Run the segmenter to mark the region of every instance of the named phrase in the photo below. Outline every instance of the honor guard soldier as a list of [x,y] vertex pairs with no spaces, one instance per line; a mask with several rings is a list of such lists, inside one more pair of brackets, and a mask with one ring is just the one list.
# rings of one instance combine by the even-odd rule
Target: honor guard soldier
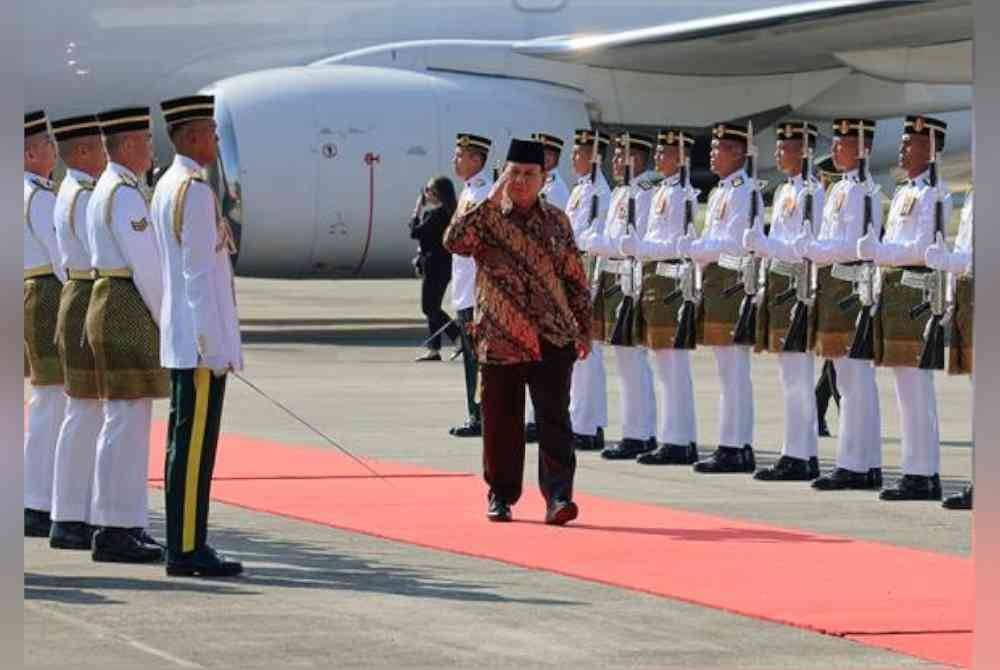
[[897,188],[892,201],[884,240],[880,242],[879,234],[870,230],[857,243],[858,256],[881,267],[881,303],[876,324],[875,364],[893,369],[902,430],[902,478],[894,487],[884,489],[879,496],[884,500],[940,500],[940,444],[933,371],[937,366],[927,361],[924,346],[925,337],[937,339],[943,368],[943,333],[935,335],[935,331],[943,329],[929,309],[917,310],[927,296],[927,285],[938,275],[926,268],[924,256],[927,249],[944,230],[951,213],[951,194],[938,178],[936,157],[943,148],[947,125],[943,121],[925,116],[907,116],[900,145],[899,164],[910,178]]
[[59,428],[63,420],[65,403],[63,371],[55,342],[57,316],[65,273],[60,259],[53,217],[56,198],[49,178],[57,160],[55,146],[49,133],[49,124],[44,111],[35,111],[24,115],[24,333],[25,373],[30,385],[27,426],[24,436],[24,534],[30,537],[49,537],[50,527],[54,463]]
[[87,207],[87,226],[95,281],[86,318],[86,335],[95,355],[99,399],[104,400],[104,422],[98,438],[91,521],[96,526],[91,553],[95,561],[126,562],[160,562],[163,550],[146,532],[148,509],[148,461],[153,399],[168,397],[169,386],[166,372],[159,365],[159,326],[162,298],[160,256],[139,179],[152,166],[152,140],[149,110],[147,106],[111,110],[98,115],[109,161],[96,186]]
[[727,288],[739,286],[741,262],[745,262],[742,240],[744,231],[756,222],[751,222],[752,198],[758,198],[757,212],[764,213],[759,194],[744,167],[748,156],[748,128],[723,122],[713,127],[709,167],[721,180],[709,197],[704,229],[698,239],[690,232],[677,241],[678,255],[687,256],[703,266],[703,298],[698,343],[713,348],[721,387],[719,444],[712,456],[695,464],[695,471],[703,473],[752,473],[756,466],[752,447],[753,429],[753,394],[750,373],[750,346],[734,343],[734,334],[744,293],[727,294]]
[[[531,135],[531,140],[542,144],[544,151],[544,168],[546,175],[545,183],[540,194],[546,201],[565,211],[569,196],[569,192],[558,170],[559,161],[564,144],[563,140],[553,135],[538,132]],[[534,408],[530,396],[526,396],[526,408],[525,412],[526,422],[525,428],[526,442],[537,442],[537,427],[535,423]]]
[[[970,189],[966,196],[961,212],[960,226],[954,249],[949,251],[942,235],[938,234],[936,241],[925,251],[925,261],[928,267],[950,273],[954,282],[954,293],[949,352],[948,373],[954,375],[973,375],[973,299],[974,291],[972,254],[974,210],[974,192]],[[973,487],[970,483],[961,493],[950,496],[941,503],[947,509],[965,510],[973,508]]]
[[61,295],[56,340],[63,366],[66,407],[56,450],[50,544],[53,548],[87,550],[91,548],[91,509],[97,441],[103,422],[103,407],[98,395],[95,361],[92,349],[85,336],[85,324],[93,283],[86,210],[96,181],[106,166],[107,160],[96,116],[88,115],[52,121],[52,126],[61,157],[67,169],[56,199],[55,222],[61,265],[68,276]]
[[[588,252],[587,240],[594,235],[606,219],[611,191],[600,165],[610,144],[608,137],[587,129],[577,129],[574,133],[572,164],[577,181],[570,196],[566,209],[591,287],[593,301],[596,282],[600,281],[600,270],[595,270],[599,260]],[[570,394],[570,412],[576,450],[602,450],[604,446],[604,429],[608,422],[606,378],[600,339],[603,332],[603,314],[596,314],[591,326],[592,346],[590,356],[573,364]]]
[[756,226],[744,232],[744,247],[766,260],[768,275],[767,287],[763,307],[766,315],[758,321],[759,348],[778,354],[784,403],[785,432],[780,458],[773,467],[760,470],[754,475],[757,480],[807,481],[819,478],[817,411],[814,392],[815,368],[811,345],[815,268],[795,253],[794,242],[806,230],[815,231],[819,228],[824,201],[821,185],[811,172],[818,127],[802,121],[788,121],[777,125],[775,157],[777,167],[787,175],[787,181],[779,186],[773,196],[771,228],[767,236]]
[[865,269],[857,257],[857,241],[869,230],[881,231],[881,208],[878,190],[862,164],[870,150],[875,131],[875,121],[845,118],[834,120],[832,154],[835,167],[842,172],[842,178],[832,186],[826,196],[820,233],[814,238],[808,230],[796,240],[795,251],[818,265],[818,291],[814,307],[816,314],[815,356],[833,360],[841,396],[836,467],[832,472],[815,480],[812,485],[816,490],[880,489],[882,481],[881,466],[881,429],[879,400],[874,368],[869,360],[848,356],[862,306],[856,302],[851,306],[849,300],[856,289],[866,282]]
[[213,95],[196,95],[165,101],[160,105],[177,155],[157,184],[150,211],[163,261],[162,271],[164,295],[160,332],[160,359],[171,374],[171,400],[165,480],[167,536],[166,574],[211,577],[239,575],[243,566],[216,553],[206,540],[212,474],[215,463],[227,372],[243,370],[243,362],[231,258],[236,249],[232,232],[220,215],[215,194],[206,181],[202,171],[218,159]]
[[623,256],[637,257],[644,262],[640,310],[642,342],[652,352],[653,366],[661,391],[658,409],[657,450],[638,456],[638,463],[655,465],[672,464],[691,465],[698,460],[694,398],[689,350],[676,347],[679,303],[669,297],[676,291],[679,298],[684,266],[676,251],[676,241],[687,233],[687,226],[695,216],[697,191],[691,187],[687,159],[694,144],[694,138],[680,129],[665,129],[658,133],[654,161],[657,172],[664,177],[652,196],[645,236],[640,237],[633,232],[619,239],[619,249]]
[[612,171],[621,184],[613,191],[605,225],[600,228],[595,226],[585,239],[585,246],[593,254],[600,257],[601,281],[594,307],[603,313],[604,342],[613,347],[620,379],[623,423],[622,440],[616,445],[602,450],[602,457],[610,459],[631,459],[656,448],[656,411],[652,374],[647,354],[636,328],[639,310],[634,308],[641,290],[642,270],[640,262],[634,258],[623,258],[619,246],[620,240],[631,231],[637,236],[645,236],[652,196],[658,181],[656,173],[649,168],[655,139],[648,136],[627,132],[617,135]]
[[[476,394],[478,367],[473,339],[469,331],[474,317],[476,263],[472,257],[454,254],[452,258],[452,299],[457,318],[461,327],[462,351],[468,415],[465,424],[450,429],[450,434],[457,437],[477,437],[482,435],[481,413]],[[487,197],[493,184],[487,163],[492,141],[488,137],[468,133],[457,133],[453,165],[456,176],[464,181],[464,187],[457,202],[456,215],[464,214]]]

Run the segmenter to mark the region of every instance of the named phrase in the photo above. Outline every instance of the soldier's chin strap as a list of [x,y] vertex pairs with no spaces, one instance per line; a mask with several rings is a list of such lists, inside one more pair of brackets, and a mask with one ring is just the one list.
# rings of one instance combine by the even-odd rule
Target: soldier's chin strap
[[228,372],[249,387],[260,396],[307,428],[374,476],[390,486],[389,480],[337,442],[301,417],[282,403],[269,395],[244,376],[236,371]]

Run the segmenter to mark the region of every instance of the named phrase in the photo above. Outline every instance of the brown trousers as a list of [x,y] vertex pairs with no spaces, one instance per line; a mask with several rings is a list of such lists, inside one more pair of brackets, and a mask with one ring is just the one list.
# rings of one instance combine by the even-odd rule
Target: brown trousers
[[488,364],[480,366],[482,378],[481,402],[484,450],[483,454],[484,478],[490,489],[490,495],[511,504],[516,503],[521,496],[525,453],[524,419],[524,390],[527,385],[535,409],[539,440],[539,486],[546,501],[571,500],[576,463],[569,409],[570,379],[576,355],[574,346],[558,348],[543,340],[541,362],[504,365]]

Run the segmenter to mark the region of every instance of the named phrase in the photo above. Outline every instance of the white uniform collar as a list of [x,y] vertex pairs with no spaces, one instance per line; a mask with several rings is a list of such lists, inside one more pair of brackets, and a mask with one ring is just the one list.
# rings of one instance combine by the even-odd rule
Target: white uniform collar
[[856,168],[843,173],[842,181],[847,181],[856,180],[859,175],[859,170]]
[[680,179],[681,171],[679,170],[669,176],[663,178],[663,185],[672,186],[678,185],[680,183]]
[[73,178],[77,183],[84,184],[93,184],[95,180],[94,178],[84,171],[73,168],[67,167],[67,175]]
[[134,183],[138,183],[138,178],[131,170],[124,166],[113,161],[109,161],[106,169],[128,181]]
[[174,164],[191,173],[202,173],[203,167],[191,158],[176,153],[174,160]]
[[463,183],[467,186],[471,183],[479,179],[485,182],[486,181],[485,174],[487,170],[486,165],[480,171],[473,175]]
[[921,185],[921,182],[928,183],[929,185],[929,169],[927,169],[914,178],[907,180],[907,185],[916,186]]
[[748,179],[745,169],[741,168],[724,178],[720,179],[719,186],[730,186],[738,179],[742,179],[745,183]]
[[24,179],[27,181],[31,181],[36,182],[43,186],[47,188],[52,188],[52,181],[42,176],[27,170],[24,170]]

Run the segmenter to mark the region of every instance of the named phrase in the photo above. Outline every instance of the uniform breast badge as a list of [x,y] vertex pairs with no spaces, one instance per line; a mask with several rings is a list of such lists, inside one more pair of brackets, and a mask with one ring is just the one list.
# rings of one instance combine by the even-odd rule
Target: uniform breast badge
[[912,194],[907,194],[900,210],[900,214],[903,216],[909,216],[912,211],[916,201],[916,197]]
[[144,232],[148,228],[149,224],[148,220],[144,217],[140,218],[141,219],[130,220],[130,224],[133,230],[137,232]]

